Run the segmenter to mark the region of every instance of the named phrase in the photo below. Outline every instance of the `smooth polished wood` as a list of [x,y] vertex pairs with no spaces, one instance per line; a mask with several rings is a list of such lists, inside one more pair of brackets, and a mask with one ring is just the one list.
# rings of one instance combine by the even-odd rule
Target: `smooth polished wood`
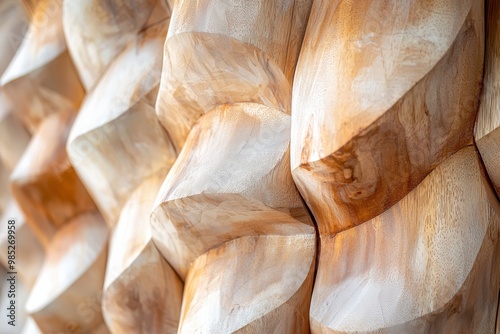
[[78,174],[98,205],[108,224],[112,226],[116,223],[121,209],[132,191],[148,176],[161,169],[171,167],[176,156],[167,134],[158,121],[154,112],[154,103],[159,86],[163,45],[168,25],[168,20],[151,27],[135,38],[116,59],[103,76],[93,91],[87,97],[81,109],[69,136],[67,147],[68,155]]
[[389,1],[365,2],[319,0],[314,3],[296,72],[293,90],[292,117],[291,165],[296,183],[318,222],[320,233],[330,235],[356,226],[380,214],[393,205],[421,182],[423,178],[449,156],[472,142],[472,129],[476,115],[482,79],[484,38],[484,14],[483,1],[431,1],[415,0],[397,4]]
[[87,91],[92,90],[108,67],[129,44],[133,42],[138,34],[148,26],[169,17],[170,13],[169,5],[162,0],[116,0],[110,1],[106,0],[84,0],[78,1],[64,0],[63,15],[64,31],[69,50],[83,84]]
[[[500,278],[500,232],[497,128],[500,121],[496,98],[497,51],[500,4],[488,0],[484,16],[483,0],[411,0],[407,1],[303,0],[0,0],[0,277],[0,308],[5,309],[6,229],[9,217],[17,217],[17,269],[21,293],[31,293],[25,314],[26,296],[19,296],[19,332],[56,334],[161,333],[491,333],[498,329]],[[483,83],[483,50],[486,45],[486,76]],[[481,107],[474,135],[473,125],[481,96]],[[314,225],[306,204],[317,218]],[[484,161],[484,169],[473,139]]]
[[292,81],[295,68],[312,3],[312,0],[288,0],[278,1],[274,0],[262,2],[251,2],[243,0],[236,0],[229,2],[222,2],[211,0],[176,0],[169,33],[167,38],[184,33],[199,32],[226,36],[256,47],[264,52],[278,65],[289,81]]
[[57,113],[48,117],[42,124],[33,138],[11,176],[11,189],[14,196],[27,221],[42,244],[47,248],[55,231],[63,226],[72,218],[82,213],[95,210],[95,204],[80,181],[68,159],[65,148],[66,140],[74,118],[73,113]]
[[[222,105],[203,115],[191,131],[181,152],[158,194],[151,217],[153,240],[168,261],[186,283],[179,333],[204,332],[232,332],[237,330],[263,332],[287,331],[294,327],[297,332],[308,332],[307,306],[309,302],[314,266],[315,244],[314,229],[291,178],[288,157],[290,116],[278,110],[255,103],[242,103],[231,105]],[[287,258],[287,265],[282,266],[281,258]],[[262,276],[254,276],[258,272],[263,272]]]
[[69,329],[89,333],[103,324],[103,320],[100,305],[106,265],[108,229],[101,215],[97,212],[78,215],[56,233],[48,249],[44,264],[28,299],[26,308],[28,312],[35,321],[42,332],[47,333],[64,331]]
[[312,1],[308,0],[295,0],[255,2],[239,0],[228,2],[208,0],[187,1],[187,0],[176,1],[166,42],[162,81],[156,106],[156,112],[160,121],[168,132],[178,153],[181,149],[191,128],[200,116],[222,103],[256,102],[282,109],[286,113],[290,114],[290,88]]
[[486,10],[486,24],[487,30],[483,92],[481,98],[481,103],[475,127],[475,141],[489,176],[496,190],[497,194],[500,194],[500,172],[498,165],[500,158],[500,85],[498,81],[500,77],[500,53],[500,4],[496,1],[488,0]]
[[197,32],[171,36],[165,44],[165,52],[161,83],[156,108],[159,119],[165,127],[179,152],[191,128],[201,116],[217,106],[226,103],[253,102],[277,108],[285,113],[290,114],[291,86],[279,67],[262,51],[253,46],[222,35]]
[[[313,228],[301,223],[288,220],[274,225],[269,229],[263,224],[263,230],[253,232],[220,244],[198,257],[191,266],[186,279],[179,333],[235,333],[309,333],[309,320],[307,316],[314,269],[315,236]],[[204,230],[207,240],[219,235]],[[229,228],[237,228],[236,225]]]
[[183,283],[177,274],[159,252],[153,242],[149,220],[155,197],[164,179],[166,172],[162,171],[144,180],[130,196],[122,211],[111,237],[104,289],[103,300],[103,315],[110,330],[114,333],[177,333],[183,292]]
[[420,184],[402,200],[379,216],[360,225],[332,236],[322,236],[319,265],[311,305],[311,328],[313,333],[493,333],[497,311],[500,276],[500,207],[492,189],[487,181],[474,148],[470,146],[454,154],[439,166]]
[[[169,173],[156,199],[154,211],[152,215],[153,238],[158,247],[184,280],[190,264],[197,257],[222,241],[228,241],[236,236],[224,230],[228,225],[241,223],[241,233],[247,233],[267,221],[266,213],[280,221],[284,219],[294,220],[292,212],[305,211],[299,195],[293,183],[288,166],[289,126],[291,117],[278,110],[252,103],[243,103],[232,105],[224,105],[214,109],[202,117],[192,130],[181,153]],[[207,231],[221,225],[220,240],[215,239],[205,246],[189,238],[199,236],[199,232],[191,236],[185,228],[203,218]],[[262,210],[253,212],[257,206]],[[234,216],[230,215],[231,210],[235,210]],[[234,228],[234,233],[238,233],[238,228]]]

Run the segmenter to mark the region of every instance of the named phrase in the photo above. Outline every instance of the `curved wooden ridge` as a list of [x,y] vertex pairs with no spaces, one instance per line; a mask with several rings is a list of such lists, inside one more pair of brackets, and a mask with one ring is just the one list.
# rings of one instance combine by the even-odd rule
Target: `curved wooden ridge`
[[[156,107],[156,112],[160,121],[167,130],[177,151],[181,149],[189,131],[198,118],[220,104],[244,102],[258,102],[281,109],[289,114],[289,97],[287,81],[290,86],[312,1],[308,0],[297,0],[254,2],[237,1],[233,3],[227,3],[210,0],[196,1],[176,0],[165,46],[164,69]],[[227,21],[222,21],[216,17],[224,17]]]
[[51,241],[51,246],[47,253],[46,258],[26,305],[27,310],[36,322],[42,332],[48,332],[65,330],[69,323],[75,329],[88,331],[94,329],[103,321],[99,311],[91,314],[74,304],[74,300],[83,300],[89,298],[93,298],[99,302],[104,278],[104,270],[106,265],[107,241],[107,227],[99,213],[94,212],[80,215],[68,222],[55,236]]
[[92,90],[108,67],[115,59],[136,37],[139,32],[149,25],[164,18],[168,17],[167,5],[163,1],[149,0],[115,0],[111,1],[91,0],[81,1],[63,1],[63,17],[64,31],[68,47],[83,84],[87,91]]
[[[6,311],[11,303],[9,277],[16,275],[16,333],[36,334],[209,333],[449,333],[500,334],[500,173],[498,80],[500,33],[500,4],[495,0],[358,0],[230,0],[2,0],[0,4],[0,308]],[[10,226],[15,225],[15,262],[7,251],[13,240]],[[0,321],[0,334],[13,332],[6,318]]]
[[[154,112],[154,105],[160,79],[161,65],[161,52],[168,21],[150,27],[132,40],[112,63],[91,92],[87,96],[69,136],[67,147],[69,158],[102,212],[110,226],[114,225],[125,202],[130,194],[148,175],[172,165],[176,156],[168,136],[156,118]],[[130,171],[135,171],[131,176]]]
[[183,283],[175,271],[161,255],[153,243],[151,229],[149,225],[150,210],[154,202],[155,195],[164,179],[165,173],[159,172],[144,180],[130,196],[122,211],[110,241],[110,247],[104,287],[103,304],[103,313],[110,330],[117,333],[135,332],[152,333],[175,333],[178,326],[182,297]]
[[[292,212],[305,212],[288,169],[290,114],[289,108],[291,80],[310,5],[310,1],[297,1],[233,4],[210,1],[176,1],[165,45],[164,64],[156,111],[179,155],[158,193],[151,219],[155,244],[185,282],[179,332],[233,332],[237,331],[260,332],[287,331],[308,332],[307,312],[314,268],[315,246],[313,228],[294,218]],[[281,257],[290,258],[290,263],[281,270],[271,266]],[[247,274],[264,271],[263,277],[247,282]],[[229,18],[227,24],[220,24],[216,16]],[[237,29],[230,28],[233,20],[240,22]],[[232,268],[222,275],[221,268]],[[294,240],[301,240],[299,248]]]
[[14,57],[2,76],[0,82],[5,92],[13,102],[13,110],[29,129],[33,133],[47,115],[61,111],[77,110],[83,98],[84,90],[73,67],[72,62],[67,50],[63,32],[62,19],[62,2],[58,0],[39,0],[36,5],[31,23],[24,36],[20,35],[22,42]]
[[11,175],[11,187],[13,195],[24,213],[28,222],[44,245],[48,246],[55,231],[67,223],[69,219],[81,213],[94,210],[95,205],[77,176],[67,157],[65,149],[65,142],[74,117],[69,113],[61,113],[49,116],[41,125],[31,141],[24,154]]
[[[302,333],[308,332],[307,310],[314,269],[315,247],[314,227],[294,218],[305,210],[294,187],[288,167],[289,116],[275,109],[251,102],[232,105],[221,105],[203,116],[191,131],[181,152],[159,192],[151,218],[154,240],[159,249],[185,282],[183,305],[179,329],[180,333],[205,332],[233,332],[244,328],[250,332],[296,331]],[[248,275],[263,274],[249,281]],[[290,259],[280,267],[280,258]]]
[[[382,214],[361,225],[329,237],[322,237],[319,267],[311,305],[311,319],[313,332],[326,333],[341,333],[376,332],[381,330],[398,332],[415,331],[444,333],[459,332],[492,333],[497,310],[498,296],[493,292],[497,289],[500,276],[500,262],[496,261],[500,253],[500,209],[493,191],[485,179],[475,149],[469,146],[453,155],[435,169],[411,192],[402,200]],[[331,270],[334,263],[343,263],[347,265]]]
[[295,181],[315,215],[321,233],[333,234],[364,222],[383,212],[406,195],[433,169],[447,157],[472,141],[472,131],[479,99],[483,61],[483,1],[436,1],[431,4],[425,1],[411,1],[394,8],[394,15],[402,17],[394,25],[391,20],[363,23],[383,15],[386,8],[383,4],[372,3],[357,7],[345,0],[337,7],[337,2],[317,1],[313,9],[294,84],[291,161]]
[[500,156],[498,152],[499,144],[498,145],[500,131],[498,131],[500,124],[500,110],[499,89],[497,69],[500,67],[499,63],[500,57],[499,51],[500,43],[500,24],[499,20],[500,12],[500,7],[498,3],[494,1],[489,1],[487,7],[487,13],[486,20],[488,28],[486,34],[487,40],[487,44],[485,56],[484,82],[484,86],[481,99],[482,102],[479,110],[475,127],[475,141],[482,158],[491,181],[497,193],[500,194],[500,175],[497,170],[497,163]]

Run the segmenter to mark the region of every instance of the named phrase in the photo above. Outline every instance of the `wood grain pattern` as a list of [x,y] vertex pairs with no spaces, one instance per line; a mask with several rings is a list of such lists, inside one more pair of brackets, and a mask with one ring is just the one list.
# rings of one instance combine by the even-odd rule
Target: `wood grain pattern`
[[[106,265],[108,229],[101,215],[97,212],[81,214],[69,221],[54,237],[47,251],[46,259],[28,300],[26,309],[36,322],[41,331],[45,333],[64,331],[68,329],[89,333],[103,323],[100,307],[100,297],[102,293]],[[88,304],[88,299],[98,301]]]
[[170,17],[169,6],[162,0],[115,0],[111,1],[97,0],[85,0],[79,1],[65,0],[63,15],[64,31],[70,52],[83,84],[87,91],[92,90],[108,67],[123,50],[135,39],[139,32],[152,23],[150,19],[157,21]]
[[[0,249],[7,249],[7,220],[16,218],[19,323],[15,331],[29,334],[214,333],[488,333],[500,332],[500,172],[500,108],[497,100],[500,34],[500,3],[494,0],[392,0],[366,1],[344,0],[0,0]],[[6,279],[7,253],[0,251],[0,309],[6,309]],[[0,333],[11,331],[0,322]]]
[[[158,195],[152,217],[153,231],[153,238],[163,254],[177,270],[181,278],[185,278],[188,267],[195,258],[221,242],[221,240],[229,241],[239,233],[248,233],[262,224],[262,219],[266,220],[274,217],[279,221],[292,219],[289,209],[305,210],[293,183],[288,167],[288,154],[290,117],[277,110],[257,104],[246,103],[233,105],[224,105],[214,109],[202,117],[192,130],[181,153],[169,173]],[[222,227],[234,224],[245,224],[232,228],[233,233],[223,229],[218,237],[203,247],[198,240],[196,248],[192,239],[200,235],[201,231],[189,233],[186,228],[208,215],[198,227],[204,231],[211,230],[218,225]],[[282,208],[285,212],[279,212],[265,207]],[[238,213],[232,217],[231,210]]]
[[231,240],[212,249],[197,258],[192,265],[186,279],[179,333],[192,333],[196,332],[211,333],[309,333],[309,320],[307,316],[314,268],[315,237],[313,228],[303,224],[292,225],[289,221],[280,226],[288,231],[280,235],[272,234],[251,235]]
[[44,246],[47,247],[51,238],[57,229],[66,224],[68,220],[81,213],[95,210],[95,204],[80,181],[69,161],[65,150],[66,140],[74,118],[73,113],[58,113],[50,116],[44,121],[30,143],[24,154],[11,176],[11,187],[13,195],[26,218],[26,220]]
[[11,101],[13,106],[13,111],[23,122],[33,134],[41,121],[49,114],[62,111],[77,110],[83,98],[84,92],[67,51],[62,26],[62,3],[58,0],[42,0],[37,3],[34,15],[29,27],[16,54],[1,78],[1,85]]
[[319,266],[311,304],[312,333],[390,333],[394,332],[465,333],[493,333],[497,308],[500,274],[500,264],[497,259],[500,254],[500,208],[493,191],[485,179],[475,149],[470,146],[453,155],[438,167],[420,184],[402,200],[379,216],[361,225],[332,236],[322,236]]
[[253,46],[226,36],[200,32],[173,35],[166,42],[161,84],[157,102],[157,112],[162,123],[167,130],[177,151],[180,151],[191,128],[201,116],[222,103],[254,102],[279,109],[286,113],[290,114],[291,87],[289,82],[276,64],[262,51]]
[[487,1],[486,16],[486,22],[487,32],[483,91],[481,98],[481,103],[475,128],[475,141],[489,176],[495,188],[497,194],[500,194],[500,173],[497,166],[500,158],[499,150],[500,146],[500,85],[498,84],[500,67],[500,56],[499,52],[500,44],[500,5],[495,1]]
[[115,224],[121,209],[131,192],[141,183],[144,178],[161,169],[167,168],[173,164],[176,155],[167,135],[155,117],[154,106],[160,78],[162,49],[168,21],[149,28],[133,40],[107,70],[93,91],[87,97],[81,109],[69,136],[67,148],[68,154],[79,176],[93,197],[110,226]]
[[112,233],[104,287],[103,304],[103,315],[110,330],[114,333],[177,333],[182,299],[183,284],[178,275],[161,255],[152,241],[152,236],[149,219],[155,196],[161,185],[166,173],[162,171],[144,180],[130,196],[122,211],[119,219]]
[[[295,328],[299,332],[308,332],[307,306],[309,302],[314,264],[315,242],[314,230],[293,183],[288,166],[289,132],[290,116],[277,109],[254,103],[218,106],[201,117],[191,131],[179,156],[158,193],[151,219],[153,239],[160,250],[182,279],[186,280],[179,332],[271,332]],[[294,262],[281,268],[279,258],[286,258]],[[266,271],[260,278],[253,275],[258,271]]]
[[308,0],[297,0],[254,2],[243,1],[221,2],[206,0],[189,1],[181,0],[176,1],[165,46],[164,68],[156,108],[156,112],[160,121],[168,132],[178,153],[181,149],[191,128],[200,116],[220,104],[246,102],[256,102],[282,109],[285,113],[290,113],[290,102],[289,93],[294,71],[312,1]]
[[[449,156],[472,142],[472,128],[476,113],[482,77],[484,36],[482,1],[416,1],[399,4],[389,1],[367,2],[359,6],[352,1],[316,1],[313,7],[298,66],[293,89],[291,162],[294,179],[315,216],[322,234],[332,234],[350,228],[376,216],[397,202],[410,191],[432,170]],[[386,20],[387,13],[396,20]]]
[[[156,113],[179,155],[158,193],[151,218],[153,241],[185,283],[179,332],[308,332],[309,322],[307,312],[314,268],[315,240],[311,222],[293,183],[289,167],[290,90],[294,69],[312,1],[225,2],[176,0],[166,42],[161,84],[156,105]],[[279,258],[291,259],[290,266],[281,266]],[[258,271],[262,276],[252,279]]]
[[176,0],[170,28],[167,38],[184,33],[203,32],[231,37],[244,43],[252,45],[266,53],[280,68],[288,80],[292,81],[295,68],[312,2],[311,0],[290,0],[278,1],[274,0],[262,2],[251,2],[243,0],[236,0],[229,2],[223,2],[211,0]]

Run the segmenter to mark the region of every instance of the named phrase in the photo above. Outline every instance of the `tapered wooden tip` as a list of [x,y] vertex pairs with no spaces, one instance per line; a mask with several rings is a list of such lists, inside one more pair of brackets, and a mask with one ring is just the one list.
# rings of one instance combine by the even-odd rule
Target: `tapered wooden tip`
[[177,150],[180,151],[191,128],[201,116],[221,104],[229,104],[241,102],[253,102],[276,108],[290,114],[291,85],[275,62],[268,57],[264,52],[254,46],[226,36],[210,33],[194,32],[171,36],[166,42],[161,84],[156,105],[156,112],[160,121],[168,132]]
[[[156,112],[160,121],[167,131],[177,151],[180,151],[191,128],[201,116],[219,105],[246,102],[253,102],[280,109],[286,113],[290,114],[290,87],[312,2],[308,0],[291,0],[285,4],[274,0],[263,2],[247,2],[241,6],[209,0],[203,0],[196,4],[185,0],[175,1],[175,8],[173,12],[166,42],[162,79],[156,107]],[[228,21],[221,25],[221,18]]]

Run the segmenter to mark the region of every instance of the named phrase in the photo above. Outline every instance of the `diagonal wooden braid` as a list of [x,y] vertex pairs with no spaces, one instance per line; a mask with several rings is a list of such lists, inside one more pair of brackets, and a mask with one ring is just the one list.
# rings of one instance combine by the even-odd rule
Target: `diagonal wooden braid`
[[292,125],[292,172],[297,185],[317,220],[321,241],[320,255],[310,311],[312,333],[461,333],[491,333],[495,331],[500,275],[500,266],[496,259],[500,253],[500,208],[472,142],[472,129],[478,105],[482,73],[484,38],[483,2],[436,1],[431,3],[415,0],[392,8],[396,21],[383,17],[392,3],[388,1],[355,3],[348,1],[316,1],[313,7],[294,83]]
[[[178,327],[183,285],[179,277],[157,250],[151,238],[149,217],[155,196],[168,170],[175,160],[176,154],[166,133],[156,118],[154,107],[160,79],[162,50],[169,22],[169,11],[164,11],[164,1],[150,1],[141,5],[140,11],[117,17],[109,1],[98,1],[74,3],[69,1],[65,4],[72,8],[71,15],[78,15],[82,12],[91,20],[97,19],[92,15],[92,9],[105,7],[104,17],[115,17],[118,22],[110,23],[102,30],[91,32],[85,30],[83,25],[76,29],[68,18],[68,38],[74,38],[74,43],[70,43],[70,49],[80,56],[80,73],[96,80],[82,107],[68,140],[67,151],[75,168],[92,195],[112,230],[102,297],[102,312],[108,328],[114,333],[175,333]],[[95,48],[99,50],[96,54],[81,54],[80,49],[89,50],[83,41],[86,37],[91,40],[90,49]],[[121,13],[135,3],[112,2]],[[117,26],[130,27],[123,36]],[[109,57],[108,49],[116,53],[115,57]],[[98,76],[95,70],[99,68],[103,71]],[[93,61],[99,63],[97,67],[92,66]],[[108,28],[115,33],[108,35]],[[140,21],[143,29],[138,31]],[[81,23],[87,20],[83,17]]]
[[[315,248],[315,231],[293,183],[289,169],[290,103],[292,78],[311,3],[307,1],[273,1],[259,2],[237,1],[175,1],[166,42],[162,78],[156,108],[158,118],[167,131],[179,156],[170,171],[158,194],[151,217],[152,237],[161,252],[185,282],[179,333],[281,332],[307,333],[309,329],[308,308],[314,268]],[[288,265],[281,262],[286,257]]]

